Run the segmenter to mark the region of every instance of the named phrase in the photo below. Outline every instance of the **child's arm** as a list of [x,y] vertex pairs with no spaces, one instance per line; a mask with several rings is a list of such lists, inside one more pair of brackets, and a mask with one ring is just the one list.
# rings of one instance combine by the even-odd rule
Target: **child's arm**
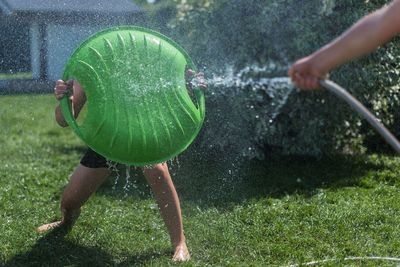
[[[71,104],[74,117],[77,118],[80,112],[86,101],[86,97],[83,89],[78,81],[69,80],[65,82],[61,80],[58,80],[55,89],[54,93],[57,100],[60,100],[67,93],[74,92],[70,97]],[[57,123],[63,127],[69,126],[65,120],[61,110],[60,105],[58,105],[55,110],[55,115]]]
[[355,24],[338,38],[312,54],[295,62],[287,73],[298,88],[307,89],[314,89],[319,88],[318,78],[326,77],[327,73],[332,69],[342,64],[371,52],[379,46],[385,43],[400,32],[400,0],[393,0],[391,4],[380,9],[362,18]]

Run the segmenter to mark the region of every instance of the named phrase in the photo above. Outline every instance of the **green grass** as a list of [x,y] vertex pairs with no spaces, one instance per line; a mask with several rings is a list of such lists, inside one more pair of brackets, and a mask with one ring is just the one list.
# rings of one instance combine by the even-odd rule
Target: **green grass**
[[0,73],[0,80],[4,80],[19,79],[32,79],[32,73],[30,72],[22,72],[18,73]]
[[[345,257],[362,256],[400,257],[400,158],[384,155],[340,156],[318,159],[303,157],[272,156],[264,161],[230,162],[229,156],[217,151],[208,151],[206,155],[188,149],[171,165],[171,173],[181,200],[184,228],[192,258],[189,263],[180,264],[169,261],[172,255],[167,232],[156,207],[149,188],[139,170],[131,170],[132,180],[129,189],[125,189],[124,174],[115,184],[116,176],[110,177],[85,205],[82,214],[72,231],[64,236],[57,232],[39,233],[35,230],[37,226],[60,218],[59,206],[61,195],[70,175],[85,150],[83,143],[68,129],[57,126],[53,114],[56,102],[51,95],[0,96],[0,265],[11,266],[191,266],[285,266],[327,259],[338,259],[317,266],[394,266],[394,261],[362,260],[343,261]],[[122,165],[120,173],[126,172]]]

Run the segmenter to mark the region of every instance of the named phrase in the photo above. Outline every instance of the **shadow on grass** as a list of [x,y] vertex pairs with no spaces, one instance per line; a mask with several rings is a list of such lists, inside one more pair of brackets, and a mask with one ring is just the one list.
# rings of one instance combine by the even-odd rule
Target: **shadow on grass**
[[113,264],[112,257],[98,247],[84,247],[67,240],[64,237],[67,231],[60,229],[55,229],[39,239],[33,247],[27,252],[22,254],[18,254],[8,261],[4,266],[100,266],[111,265]]
[[363,183],[362,178],[385,168],[381,162],[371,162],[366,156],[358,155],[354,156],[338,155],[318,159],[304,156],[272,156],[263,160],[232,161],[219,152],[214,152],[207,156],[196,159],[182,158],[181,165],[174,181],[182,202],[189,201],[200,206],[207,206],[211,205],[220,208],[228,207],[230,203],[239,203],[247,200],[267,197],[280,198],[294,193],[309,197],[317,193],[317,188],[328,188],[332,189],[351,186],[369,186]]
[[[58,148],[60,153],[63,154],[71,154],[76,153],[81,155],[82,156],[84,155],[87,150],[87,147],[85,146],[80,146],[78,145],[74,146],[68,145],[64,145],[66,146],[61,146]],[[76,159],[77,163],[80,161],[80,158],[78,158]]]
[[[176,161],[169,164],[170,172],[182,203],[188,201],[199,206],[223,208],[233,203],[239,203],[250,199],[267,197],[280,198],[294,193],[310,197],[316,193],[318,188],[328,188],[332,189],[350,186],[369,186],[363,183],[362,177],[371,175],[385,168],[382,162],[368,160],[367,156],[358,155],[354,156],[344,155],[336,155],[319,159],[305,156],[272,156],[262,161],[256,160],[235,161],[229,159],[230,155],[226,155],[218,151],[208,151],[207,154],[189,153],[185,152],[179,159],[179,165]],[[115,185],[116,177],[109,179],[97,192],[108,197],[122,198],[127,195],[136,197],[140,199],[152,198],[151,192],[139,168],[131,171],[131,182],[135,185],[127,190],[125,187],[126,183],[124,174],[125,170],[122,165],[119,180]]]
[[144,265],[161,256],[170,256],[172,252],[167,249],[161,252],[154,252],[153,248],[139,254],[129,255],[128,259],[118,264],[114,261],[112,256],[107,253],[99,247],[85,247],[65,239],[66,231],[62,229],[55,229],[44,236],[40,238],[32,248],[28,252],[15,255],[15,256],[1,266],[122,266],[139,266]]

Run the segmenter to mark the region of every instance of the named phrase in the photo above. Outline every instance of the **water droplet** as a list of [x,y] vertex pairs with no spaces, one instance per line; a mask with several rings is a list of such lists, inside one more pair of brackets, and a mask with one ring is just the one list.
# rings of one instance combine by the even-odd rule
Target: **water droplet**
[[110,171],[115,172],[116,175],[113,187],[113,190],[115,190],[119,179],[120,177],[119,171],[117,167],[118,163],[116,162],[114,162],[110,160],[106,159],[106,164],[109,170],[112,170]]

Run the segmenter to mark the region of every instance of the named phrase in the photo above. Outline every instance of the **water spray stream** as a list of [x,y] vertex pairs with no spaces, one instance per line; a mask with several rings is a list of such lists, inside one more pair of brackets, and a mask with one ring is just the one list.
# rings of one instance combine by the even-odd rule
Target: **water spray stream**
[[[278,66],[271,64],[265,66],[249,65],[240,70],[236,70],[232,67],[227,67],[222,75],[213,75],[205,80],[210,89],[208,93],[208,102],[217,106],[212,112],[214,118],[208,117],[212,130],[205,129],[208,136],[214,136],[207,139],[205,144],[210,147],[228,148],[231,154],[240,154],[251,157],[263,157],[262,152],[259,148],[266,144],[274,144],[274,134],[276,129],[274,123],[292,92],[296,92],[293,85],[288,77],[280,77],[288,66]],[[362,104],[344,89],[330,81],[322,80],[321,85],[344,101],[354,109],[371,124],[374,129],[393,147],[396,152],[400,153],[400,145],[397,139]],[[231,137],[240,141],[234,143],[230,142]],[[266,140],[268,136],[272,136],[272,140]],[[221,101],[226,102],[222,106]],[[221,130],[215,128],[220,126]]]
[[214,149],[218,149],[223,153],[232,157],[259,158],[263,157],[262,146],[267,143],[264,137],[269,136],[273,136],[275,129],[273,124],[291,95],[294,91],[294,87],[288,77],[280,77],[286,70],[287,66],[278,66],[272,63],[261,67],[257,64],[248,65],[241,69],[237,69],[233,66],[228,66],[222,71],[217,74],[206,75],[207,92],[206,97],[206,101],[208,105],[208,112],[206,116],[206,127],[202,130],[205,138],[200,139],[199,143],[201,147]]
[[136,184],[135,185],[135,180],[131,181],[131,177],[132,178],[130,174],[131,170],[131,166],[129,165],[125,165],[125,184],[123,188],[123,189],[125,193],[125,198],[129,197],[128,196],[128,193],[131,188],[136,189],[138,188]]
[[[255,79],[251,78],[245,79],[242,78],[243,72],[249,69],[246,68],[234,76],[229,75],[226,77],[215,76],[212,78],[207,80],[207,84],[211,84],[215,86],[222,86],[226,88],[236,88],[236,90],[240,90],[240,88],[244,88],[248,86],[252,87],[254,92],[255,91],[259,90],[263,87],[272,88],[265,91],[274,101],[271,102],[272,111],[270,111],[270,118],[273,120],[279,113],[280,109],[286,102],[288,97],[294,88],[291,84],[290,79],[286,77],[263,78]],[[263,68],[258,71],[264,70]]]
[[118,168],[117,169],[118,164],[117,162],[113,162],[113,161],[106,159],[106,163],[109,170],[111,170],[111,171],[116,173],[116,176],[113,187],[113,190],[114,192],[118,183],[118,179],[119,181],[120,176]]

